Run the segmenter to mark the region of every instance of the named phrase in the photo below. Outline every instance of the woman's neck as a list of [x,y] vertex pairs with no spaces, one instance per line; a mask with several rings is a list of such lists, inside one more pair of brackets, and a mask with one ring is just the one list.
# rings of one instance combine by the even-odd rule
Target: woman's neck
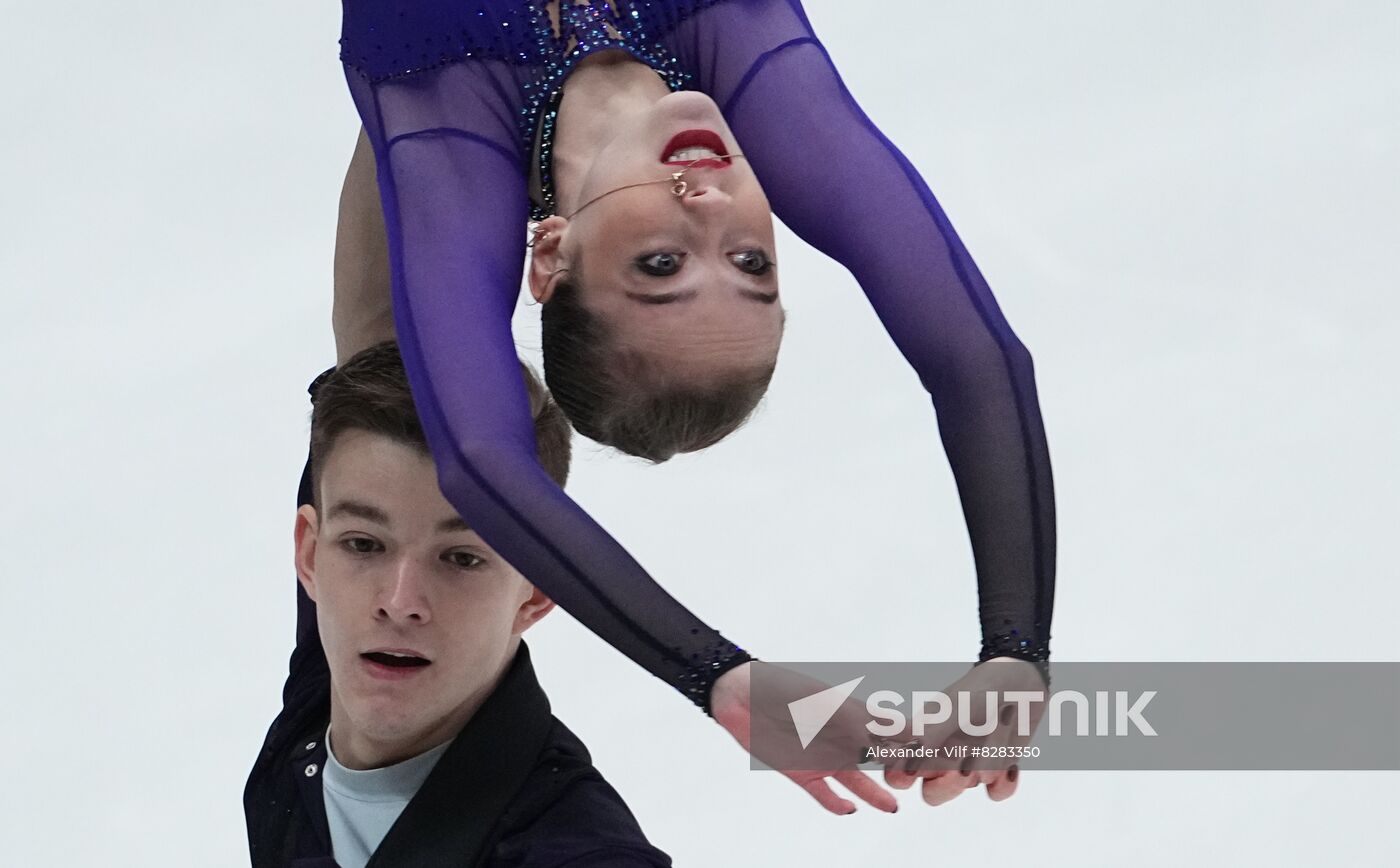
[[553,152],[553,172],[558,213],[565,215],[573,213],[577,206],[578,193],[583,177],[599,151],[611,141],[621,120],[627,116],[644,110],[670,92],[669,88],[654,71],[622,50],[607,50],[586,58],[570,73],[560,106]]

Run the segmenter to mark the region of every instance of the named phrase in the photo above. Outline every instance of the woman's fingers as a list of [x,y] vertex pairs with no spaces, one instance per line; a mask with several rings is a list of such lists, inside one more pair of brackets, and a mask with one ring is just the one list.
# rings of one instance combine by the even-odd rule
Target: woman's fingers
[[907,789],[912,786],[918,778],[915,774],[891,766],[884,769],[884,778],[887,785],[893,788],[901,790]]
[[814,772],[791,774],[787,776],[804,789],[825,808],[835,814],[845,815],[856,812],[856,804],[836,793],[829,784],[828,778],[837,781],[862,801],[884,812],[895,813],[899,809],[895,797],[862,771],[852,769],[828,773]]
[[998,775],[997,779],[988,783],[987,788],[988,797],[995,801],[1002,801],[1014,794],[1017,788],[1019,776],[1018,766],[1013,764],[1009,769]]
[[801,778],[793,776],[793,780],[829,811],[835,814],[844,815],[852,813],[856,810],[856,806],[849,800],[841,797],[831,788],[824,777]]
[[[1019,770],[1011,756],[996,759],[992,772],[984,774],[988,795],[994,801],[1004,801],[1016,792]],[[1019,734],[1017,716],[1013,707],[1007,706],[1001,709],[998,729],[991,737],[991,746],[1001,748],[1003,753],[1010,753],[1014,750],[1024,748],[1030,739]]]
[[1012,736],[1009,716],[1001,715],[996,728],[977,744],[983,749],[981,756],[971,759],[969,764],[973,771],[974,787],[984,783],[989,785],[1003,777],[1010,762],[1006,757],[1006,749]]
[[932,806],[938,806],[946,803],[960,795],[967,789],[970,776],[965,776],[959,770],[949,772],[933,772],[923,780],[921,789],[923,801]]
[[848,770],[835,773],[833,777],[860,799],[879,810],[889,813],[897,813],[898,805],[894,795],[879,785],[875,780],[858,770]]
[[[1019,771],[1008,754],[1028,744],[1044,710],[1044,702],[1029,706],[1028,735],[1020,735],[1018,713],[1024,706],[1013,704],[994,705],[987,702],[986,690],[1029,689],[1033,686],[1020,682],[1034,680],[1034,689],[1042,685],[1041,676],[1023,661],[997,661],[974,669],[946,692],[969,704],[966,710],[956,706],[940,723],[926,728],[919,738],[924,744],[940,748],[938,757],[914,769],[895,762],[885,769],[885,782],[893,789],[907,789],[918,779],[924,801],[931,805],[943,805],[968,789],[986,783],[989,798],[999,802],[1014,794],[1018,785]],[[995,715],[996,726],[985,737],[969,736],[961,731],[964,713],[968,724],[980,729]],[[890,740],[899,741],[915,738],[907,729]]]

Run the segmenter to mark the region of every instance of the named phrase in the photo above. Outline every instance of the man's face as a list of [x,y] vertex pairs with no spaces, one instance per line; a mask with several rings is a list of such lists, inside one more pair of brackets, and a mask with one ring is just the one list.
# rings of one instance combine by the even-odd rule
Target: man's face
[[318,479],[321,514],[308,505],[299,509],[296,533],[298,577],[317,606],[319,629],[332,677],[332,727],[337,758],[351,767],[375,767],[415,755],[453,736],[488,695],[516,649],[518,636],[554,606],[461,521],[439,490],[434,466],[427,453],[381,435],[351,429],[337,438]]

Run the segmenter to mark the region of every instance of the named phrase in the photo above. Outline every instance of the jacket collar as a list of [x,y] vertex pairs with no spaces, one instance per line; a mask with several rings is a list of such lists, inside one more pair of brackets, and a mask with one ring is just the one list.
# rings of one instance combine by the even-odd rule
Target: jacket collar
[[[522,787],[546,746],[553,719],[548,699],[536,679],[526,643],[522,640],[512,661],[495,688],[445,752],[413,799],[409,802],[365,868],[403,868],[426,865],[473,865],[482,857],[496,822]],[[290,771],[298,777],[304,804],[316,833],[321,836],[329,853],[329,836],[319,769],[324,765],[323,726],[320,734],[308,735],[294,752]],[[306,772],[310,764],[316,763],[316,771]]]

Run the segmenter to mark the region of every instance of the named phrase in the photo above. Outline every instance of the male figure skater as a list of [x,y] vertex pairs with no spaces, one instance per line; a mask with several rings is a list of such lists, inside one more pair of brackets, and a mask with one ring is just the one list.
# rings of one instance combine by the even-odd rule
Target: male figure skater
[[[284,709],[273,724],[244,792],[252,865],[351,868],[405,866],[491,866],[665,868],[671,859],[649,844],[621,798],[593,767],[585,746],[555,717],[536,679],[522,634],[552,610],[554,604],[483,542],[442,497],[396,346],[385,341],[359,353],[314,385],[311,461],[303,483],[295,529],[297,578],[315,609],[320,641],[300,642],[284,692]],[[566,481],[570,455],[568,423],[525,366],[540,462],[561,487]]]

